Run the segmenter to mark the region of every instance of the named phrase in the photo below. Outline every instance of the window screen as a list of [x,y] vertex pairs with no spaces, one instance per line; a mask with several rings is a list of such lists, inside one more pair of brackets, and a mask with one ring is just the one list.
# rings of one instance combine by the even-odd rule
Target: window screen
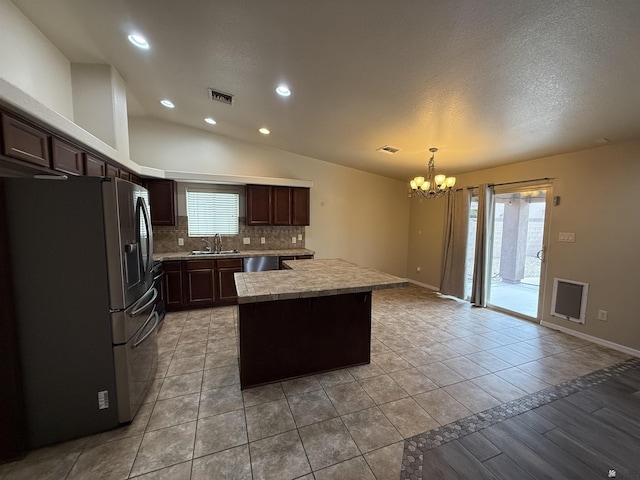
[[217,233],[228,235],[238,235],[239,197],[238,193],[223,193],[192,189],[186,189],[186,198],[188,222],[188,234],[190,237],[207,236],[211,236]]

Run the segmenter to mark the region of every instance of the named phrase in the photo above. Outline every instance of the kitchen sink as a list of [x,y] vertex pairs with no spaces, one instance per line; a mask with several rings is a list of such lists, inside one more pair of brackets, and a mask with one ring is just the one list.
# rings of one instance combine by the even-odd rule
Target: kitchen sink
[[222,255],[235,254],[240,253],[239,250],[223,250],[219,252],[209,251],[206,250],[202,251],[192,251],[189,255],[199,256],[204,255]]

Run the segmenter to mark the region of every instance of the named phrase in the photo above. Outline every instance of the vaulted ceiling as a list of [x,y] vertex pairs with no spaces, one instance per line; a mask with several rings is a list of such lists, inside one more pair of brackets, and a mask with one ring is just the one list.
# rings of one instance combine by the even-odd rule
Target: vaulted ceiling
[[[458,173],[593,147],[604,137],[613,143],[640,137],[640,2],[636,0],[493,0],[321,0],[13,0],[17,7],[50,39],[71,62],[113,64],[127,84],[129,114],[151,116],[253,143],[265,145],[399,179],[407,179],[426,170],[429,146],[439,147],[435,166],[446,173]],[[234,95],[232,106],[208,99],[209,87]],[[146,36],[151,48],[139,50],[126,40],[132,32]],[[283,82],[292,90],[290,97],[279,97],[274,89]],[[401,149],[393,156],[375,150],[385,144]],[[170,98],[176,108],[167,110],[159,102]],[[217,125],[204,124],[204,117],[215,118]],[[258,133],[258,127],[269,127],[269,136]]]

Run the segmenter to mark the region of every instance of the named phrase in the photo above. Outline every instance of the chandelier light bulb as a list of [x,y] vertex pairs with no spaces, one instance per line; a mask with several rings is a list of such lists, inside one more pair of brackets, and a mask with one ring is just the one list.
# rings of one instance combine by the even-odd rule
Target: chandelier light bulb
[[426,176],[418,176],[409,181],[411,188],[409,192],[409,197],[419,197],[427,199],[431,199],[438,198],[452,191],[456,181],[456,177],[448,177],[443,174],[436,175],[435,170],[435,153],[439,150],[432,146],[429,150],[431,153],[428,163],[428,168]]

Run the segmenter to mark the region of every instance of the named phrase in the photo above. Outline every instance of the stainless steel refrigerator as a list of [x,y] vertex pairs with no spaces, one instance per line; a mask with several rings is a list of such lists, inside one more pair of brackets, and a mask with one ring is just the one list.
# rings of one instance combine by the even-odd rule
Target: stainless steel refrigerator
[[33,448],[106,430],[132,420],[154,377],[157,363],[157,326],[160,319],[156,307],[160,294],[153,285],[153,242],[146,190],[126,180],[94,177],[74,177],[66,180],[42,179],[4,179],[10,252],[22,379],[25,395],[28,444]]

